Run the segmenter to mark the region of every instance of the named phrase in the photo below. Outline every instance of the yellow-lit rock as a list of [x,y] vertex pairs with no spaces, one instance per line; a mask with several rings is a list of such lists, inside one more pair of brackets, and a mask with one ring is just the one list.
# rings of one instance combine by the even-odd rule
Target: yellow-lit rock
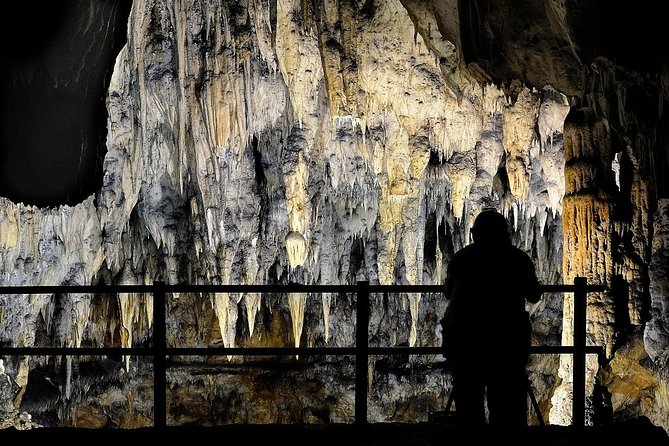
[[286,238],[285,243],[290,265],[293,268],[303,265],[308,254],[307,249],[306,241],[303,235],[298,232],[291,231]]
[[634,338],[631,342],[623,347],[616,356],[601,372],[601,380],[611,394],[611,401],[614,412],[630,410],[638,410],[655,424],[663,426],[667,423],[664,415],[669,407],[669,394],[667,384],[661,377],[661,373],[648,368],[644,363],[649,359],[642,342],[639,338]]

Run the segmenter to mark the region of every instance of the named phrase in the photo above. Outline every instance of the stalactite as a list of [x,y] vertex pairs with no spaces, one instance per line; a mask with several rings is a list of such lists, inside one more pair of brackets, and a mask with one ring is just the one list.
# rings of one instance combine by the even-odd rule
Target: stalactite
[[421,293],[410,293],[408,297],[409,301],[409,305],[411,317],[411,324],[409,338],[408,343],[410,347],[415,347],[418,337],[417,327],[419,314],[419,307],[421,299]]
[[539,114],[539,98],[537,92],[524,88],[513,105],[507,107],[504,111],[504,131],[503,144],[507,153],[506,171],[509,178],[509,187],[513,196],[521,200],[526,200],[529,193],[529,153],[532,142],[536,137],[534,130]]
[[254,331],[256,316],[260,308],[262,299],[262,295],[259,293],[247,293],[243,295],[246,308],[249,334],[249,338],[253,335]]
[[330,338],[330,309],[332,297],[330,293],[323,293],[321,297],[323,310],[324,340],[327,345]]
[[228,293],[214,293],[213,300],[214,310],[217,317],[220,332],[224,347],[236,347],[236,324],[238,315],[237,306],[237,299],[235,296]]
[[[140,295],[133,293],[118,293],[117,300],[120,317],[120,342],[122,348],[131,348],[133,345],[133,333],[135,320],[139,305]],[[133,271],[130,262],[127,262],[119,277],[119,284],[124,285],[136,285],[138,281],[136,276]],[[130,370],[130,356],[125,354],[124,359],[126,372]]]
[[463,217],[465,210],[465,205],[470,195],[471,189],[476,178],[476,165],[471,155],[464,155],[456,154],[448,161],[448,175],[451,185],[451,195],[450,200],[454,216],[459,219]]
[[285,244],[290,265],[293,268],[303,265],[307,257],[307,250],[306,241],[303,235],[295,231],[291,231],[286,238]]
[[[64,346],[80,348],[84,339],[84,332],[90,319],[90,295],[79,296],[75,295],[67,295],[66,308],[69,308],[69,315],[63,323],[62,328],[66,332],[62,335]],[[72,367],[74,358],[68,355],[65,359],[66,361],[66,378],[64,396],[66,400],[70,400],[72,396]]]
[[299,347],[303,329],[304,319],[304,312],[307,299],[307,293],[288,293],[288,302],[291,318],[293,339],[295,347]]

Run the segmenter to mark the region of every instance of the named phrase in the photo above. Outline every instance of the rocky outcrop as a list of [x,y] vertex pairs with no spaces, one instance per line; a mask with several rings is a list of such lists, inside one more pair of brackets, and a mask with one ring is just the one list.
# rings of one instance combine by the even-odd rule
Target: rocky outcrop
[[669,200],[665,199],[659,201],[657,210],[653,220],[653,230],[652,259],[649,273],[651,298],[649,320],[645,325],[644,336],[644,345],[646,351],[656,364],[665,369],[669,366],[669,320],[666,305],[669,289],[666,279],[669,275],[668,266],[669,247],[666,242],[669,238]]

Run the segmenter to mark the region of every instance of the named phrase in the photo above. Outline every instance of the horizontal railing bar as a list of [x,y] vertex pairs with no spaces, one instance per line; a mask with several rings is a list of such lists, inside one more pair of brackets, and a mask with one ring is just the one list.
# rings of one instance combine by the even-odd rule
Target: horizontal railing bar
[[583,351],[588,354],[603,354],[604,350],[601,346],[588,346],[579,348],[572,346],[533,346],[529,348],[531,354],[573,354],[578,351]]
[[[566,293],[570,293],[575,291],[576,287],[572,284],[557,284],[553,285],[541,285],[539,288],[541,293],[559,292]],[[608,287],[606,285],[588,284],[585,289],[588,292],[603,292],[608,291]]]
[[[164,292],[169,293],[214,293],[219,292],[223,293],[244,292],[264,293],[279,292],[310,292],[355,293],[359,288],[355,285],[311,285],[291,284],[269,285],[182,285],[164,285]],[[75,286],[32,286],[0,287],[0,294],[44,294],[65,293],[69,294],[134,293],[154,293],[155,285],[77,285]],[[442,287],[432,286],[434,291],[438,291]]]
[[57,293],[76,294],[90,294],[113,293],[152,293],[155,289],[154,285],[81,285],[63,286],[42,285],[38,286],[4,286],[0,287],[0,294],[53,294]]
[[[310,355],[356,355],[357,347],[217,347],[213,348],[203,347],[177,347],[171,348],[167,347],[167,354],[177,356],[229,356]],[[24,356],[89,356],[114,355],[153,356],[154,350],[150,347],[121,348],[109,347],[83,347],[79,348],[73,347],[0,347],[0,351],[3,355]],[[369,355],[421,355],[442,354],[444,350],[440,347],[419,347],[398,346],[394,347],[368,347]],[[572,346],[532,346],[529,352],[533,354],[573,354],[577,349]],[[588,354],[598,354],[603,352],[601,347],[589,346],[584,349]]]
[[104,356],[119,355],[142,356],[153,356],[154,352],[152,348],[148,347],[119,348],[111,347],[82,347],[78,348],[74,347],[0,347],[0,355],[23,356]]
[[[361,289],[358,285],[324,285],[316,284],[312,285],[294,284],[260,285],[204,285],[177,284],[173,285],[164,285],[164,292],[169,293],[231,293],[235,292],[254,293],[310,292],[315,293],[355,293]],[[155,285],[88,285],[54,286],[47,285],[33,286],[0,286],[0,294],[53,294],[57,293],[72,294],[84,294],[145,293],[149,294],[155,292]],[[403,292],[408,293],[438,293],[443,292],[443,285],[368,285],[369,293]],[[555,285],[541,285],[539,290],[543,293],[558,292],[573,292],[576,286],[568,284],[559,284]],[[607,287],[603,285],[587,285],[586,292],[599,292],[606,291]]]
[[[357,347],[253,347],[245,348],[241,347],[233,348],[168,348],[169,355],[204,355],[208,356],[221,355],[238,355],[242,356],[267,355],[355,355],[357,351]],[[368,347],[368,351],[369,355],[396,355],[413,354],[417,355],[426,354],[442,354],[443,350],[439,347]]]
[[224,356],[228,355],[233,356],[266,356],[275,355],[280,356],[284,355],[288,356],[295,355],[355,355],[356,351],[356,347],[250,347],[246,348],[242,347],[227,347],[210,348],[202,347],[200,348],[168,348],[168,354],[176,356]]

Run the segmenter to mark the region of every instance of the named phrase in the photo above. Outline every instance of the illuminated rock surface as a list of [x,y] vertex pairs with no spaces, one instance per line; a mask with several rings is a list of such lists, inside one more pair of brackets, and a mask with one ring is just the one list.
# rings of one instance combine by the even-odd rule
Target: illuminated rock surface
[[[421,1],[339,2],[257,1],[243,3],[134,1],[126,46],[117,58],[106,104],[110,118],[102,190],[74,207],[43,209],[3,201],[0,207],[0,284],[151,283],[155,279],[175,284],[345,283],[367,280],[372,284],[442,284],[451,254],[468,243],[472,219],[483,207],[494,206],[506,215],[513,229],[513,240],[536,260],[538,274],[544,284],[571,282],[578,275],[626,292],[594,294],[589,302],[589,341],[606,348],[612,408],[623,417],[645,415],[667,430],[666,199],[653,217],[656,197],[668,191],[655,184],[647,154],[657,150],[644,131],[664,118],[640,116],[636,103],[623,100],[615,78],[653,90],[655,104],[664,93],[603,59],[591,66],[592,74],[587,92],[557,68],[562,63],[584,70],[571,51],[539,60],[517,47],[510,65],[526,58],[531,67],[524,78],[512,69],[502,76],[499,67],[465,63],[471,33],[462,38],[457,1],[427,7]],[[353,358],[176,358],[168,373],[170,423],[350,422],[353,415]],[[168,344],[173,346],[354,346],[355,298],[343,295],[174,295],[168,301]],[[8,359],[4,365],[15,389],[14,408],[42,415],[44,422],[91,427],[151,424],[151,362],[137,358]],[[150,296],[0,296],[0,341],[15,345],[146,346],[152,329]],[[439,357],[377,358],[370,362],[370,421],[424,421],[427,409],[441,409],[450,386]],[[437,327],[446,305],[440,294],[371,296],[370,343],[377,345],[439,345]],[[548,356],[532,357],[532,381],[545,416],[553,423],[570,423],[570,361]],[[535,344],[571,343],[572,326],[562,324],[562,296],[547,295],[531,308]],[[549,17],[569,50],[573,37],[559,10]],[[30,393],[33,385],[51,389],[41,400]],[[636,371],[630,380],[617,372],[626,363]],[[494,7],[490,17],[481,17],[481,25],[497,19]],[[565,298],[564,315],[570,316],[571,296]],[[594,391],[594,368],[588,390]]]

